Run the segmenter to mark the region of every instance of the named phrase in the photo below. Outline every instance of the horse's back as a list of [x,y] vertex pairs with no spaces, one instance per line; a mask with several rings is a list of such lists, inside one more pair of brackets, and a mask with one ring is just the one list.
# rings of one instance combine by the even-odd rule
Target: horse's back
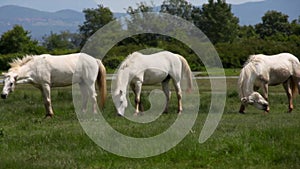
[[299,61],[297,57],[292,54],[288,53],[279,53],[281,54],[271,55],[262,55],[264,54],[254,55],[259,59],[257,60],[267,61],[268,65],[269,63],[272,64],[279,64],[283,62],[295,62],[299,63]]
[[173,53],[167,51],[163,51],[154,54],[146,55],[140,54],[137,63],[138,61],[140,65],[141,63],[143,67],[156,67],[162,69],[169,70],[173,67],[177,67],[176,68],[181,66],[181,62],[177,55]]
[[144,79],[143,83],[146,84],[153,84],[158,83],[162,81],[167,78],[168,75],[177,80],[180,80],[182,67],[182,64],[180,60],[176,54],[167,51],[164,51],[160,52],[148,55],[145,55],[138,52],[135,52],[129,56],[125,63],[123,64],[123,68],[128,67],[133,72],[138,72],[138,76],[142,75],[141,73],[143,72],[143,77],[138,77]]
[[[40,72],[44,72],[44,80],[49,82],[53,86],[65,86],[70,85],[74,83],[78,83],[81,79],[82,74],[83,71],[95,72],[96,75],[98,73],[97,69],[98,69],[96,60],[92,57],[86,54],[82,53],[73,53],[75,54],[61,55],[56,56],[52,55],[48,55],[48,54],[38,56],[35,61],[37,66],[38,67],[42,65],[42,70],[40,70]],[[90,74],[92,73],[87,73],[85,72],[85,74]],[[74,76],[75,72],[77,74]]]

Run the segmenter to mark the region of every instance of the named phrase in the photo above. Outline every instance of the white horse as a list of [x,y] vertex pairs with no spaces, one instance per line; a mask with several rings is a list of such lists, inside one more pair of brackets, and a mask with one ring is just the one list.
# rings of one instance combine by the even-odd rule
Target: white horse
[[180,83],[184,75],[187,79],[188,87],[187,91],[192,91],[192,74],[189,66],[186,60],[181,56],[167,51],[164,51],[149,55],[144,55],[138,52],[135,52],[128,56],[126,60],[122,63],[118,71],[116,79],[116,87],[112,93],[115,106],[119,115],[124,116],[126,106],[127,108],[126,90],[129,83],[135,95],[135,115],[137,115],[140,111],[144,111],[140,99],[141,90],[143,84],[148,85],[156,84],[161,83],[167,101],[165,107],[164,112],[168,112],[168,106],[171,95],[171,92],[169,91],[168,82],[172,79],[176,91],[178,102],[178,113],[180,114],[182,111],[182,91]]
[[[270,110],[268,100],[268,86],[273,86],[277,85],[282,84],[286,92],[288,99],[289,104],[288,111],[290,113],[293,109],[293,103],[292,98],[297,92],[297,90],[300,91],[300,64],[298,59],[294,55],[287,53],[282,53],[276,55],[268,56],[260,54],[250,56],[248,60],[241,71],[238,82],[239,92],[240,97],[242,103],[239,112],[244,114],[245,106],[248,104],[252,105],[259,109],[264,110],[267,112]],[[257,92],[260,87],[262,90],[262,96]]]
[[101,107],[103,107],[106,96],[106,71],[101,61],[83,53],[77,53],[75,54],[57,56],[53,56],[48,54],[33,56],[27,56],[21,59],[15,59],[10,64],[11,67],[8,71],[8,73],[3,73],[4,77],[4,86],[1,95],[3,99],[7,98],[10,92],[14,90],[16,84],[28,83],[40,89],[42,93],[46,110],[46,116],[52,117],[54,114],[52,108],[50,91],[51,87],[59,87],[68,86],[77,83],[80,85],[83,100],[82,111],[86,111],[88,96],[90,96],[94,107],[94,112],[96,112],[97,101],[96,100],[95,81],[97,81],[101,95]]

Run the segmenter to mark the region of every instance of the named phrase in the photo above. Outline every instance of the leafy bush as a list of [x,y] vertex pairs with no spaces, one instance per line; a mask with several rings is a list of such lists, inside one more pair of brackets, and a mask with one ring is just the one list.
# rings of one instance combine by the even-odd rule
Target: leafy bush
[[9,63],[10,62],[14,59],[17,58],[21,58],[26,54],[16,53],[14,54],[10,54],[0,55],[0,70],[8,70],[10,68]]
[[265,40],[257,38],[247,39],[243,39],[243,40],[231,43],[220,43],[215,45],[216,48],[222,61],[224,67],[227,68],[235,68],[242,67],[244,63],[250,55],[257,54],[261,54],[272,55],[280,53],[287,52],[292,54],[299,58],[300,56],[300,49],[299,51],[300,43],[300,36],[290,36],[284,41],[279,41],[271,39],[269,40]]

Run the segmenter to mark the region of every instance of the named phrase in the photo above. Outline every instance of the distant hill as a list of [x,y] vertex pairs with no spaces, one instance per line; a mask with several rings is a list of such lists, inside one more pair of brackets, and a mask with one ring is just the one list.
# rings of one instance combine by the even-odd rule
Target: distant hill
[[[10,29],[16,24],[22,25],[25,29],[30,31],[33,38],[41,40],[44,35],[48,35],[52,32],[57,33],[65,30],[69,30],[71,32],[78,32],[78,25],[82,25],[85,19],[83,13],[73,10],[68,10],[68,9],[55,12],[47,12],[29,8],[11,5],[0,7],[0,35]],[[246,3],[238,5],[232,5],[232,12],[238,17],[240,21],[240,25],[254,25],[261,22],[261,17],[269,10],[274,10],[282,12],[288,15],[290,20],[297,19],[300,15],[300,0],[264,0],[266,1]],[[119,17],[125,15],[124,13],[114,13],[115,17]],[[159,11],[159,7],[155,7],[155,11]]]
[[269,10],[276,10],[288,15],[290,21],[296,19],[298,19],[300,15],[300,0],[264,0],[266,1],[256,2],[251,2],[238,5],[232,5],[232,11],[240,20],[240,25],[254,25],[261,22],[261,19],[264,14]]
[[78,30],[78,26],[84,22],[84,17],[83,13],[72,10],[63,10],[56,12],[46,12],[24,7],[10,5],[1,7],[0,8],[0,34],[8,30],[12,29],[13,26],[17,24],[22,25],[25,29],[30,31],[33,38],[40,40],[45,34],[49,35],[51,31],[54,32],[59,32],[64,30],[68,30],[71,32],[75,32]]

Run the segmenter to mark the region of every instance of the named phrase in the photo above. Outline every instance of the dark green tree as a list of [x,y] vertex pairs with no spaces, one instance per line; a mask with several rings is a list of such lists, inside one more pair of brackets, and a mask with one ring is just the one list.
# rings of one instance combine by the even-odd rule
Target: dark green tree
[[254,26],[250,25],[246,26],[241,26],[238,31],[238,35],[239,39],[247,39],[254,38],[258,38],[259,36],[256,32]]
[[[153,18],[151,13],[149,12],[153,12],[154,6],[153,4],[149,5],[145,2],[141,2],[136,4],[137,7],[135,8],[131,6],[127,9],[127,14],[131,15],[129,16],[131,17],[126,18],[126,23],[129,31],[134,32],[132,33],[143,31],[151,30],[152,26],[147,23],[152,22],[154,21],[150,20]],[[120,45],[133,44],[140,46],[146,46],[151,44],[155,46],[157,42],[157,35],[151,34],[140,34],[126,39],[120,43]]]
[[203,4],[202,9],[195,7],[193,9],[192,17],[195,25],[203,31],[214,44],[220,42],[231,42],[237,37],[238,33],[239,25],[238,26],[239,19],[236,17],[234,15],[231,11],[231,5],[227,4],[225,0],[219,0],[215,1],[213,0],[209,0],[207,4]]
[[24,29],[23,27],[19,25],[15,25],[12,30],[10,30],[6,32],[1,36],[0,43],[0,52],[1,54],[18,53],[26,53],[37,54],[42,52],[44,50],[39,46],[38,45],[38,41],[34,40],[31,39],[30,32],[25,30]]
[[144,2],[141,2],[136,4],[137,6],[137,8],[133,8],[132,6],[129,6],[126,12],[128,13],[126,14],[133,14],[147,12],[153,12],[154,5],[152,4],[153,5],[148,5],[148,4]]
[[114,20],[113,14],[110,10],[109,8],[105,7],[102,5],[98,5],[98,8],[94,9],[87,9],[83,10],[83,12],[85,15],[85,23],[84,21],[83,25],[79,25],[79,30],[82,37],[82,41],[81,46],[83,46],[88,38],[92,35],[98,30],[105,25],[113,20]]
[[80,35],[75,33],[71,33],[68,31],[62,31],[60,34],[51,32],[49,36],[44,36],[43,39],[43,45],[46,49],[50,51],[57,50],[70,50],[79,49],[80,47]]
[[265,13],[265,14],[262,18],[262,23],[255,25],[256,32],[260,35],[261,38],[264,38],[280,34],[285,35],[287,36],[291,34],[290,24],[288,20],[288,15],[284,14],[280,12],[274,11],[273,10]]
[[191,14],[192,16],[192,11],[193,7],[192,4],[191,4],[185,0],[165,0],[161,6],[161,8],[160,12],[167,13],[173,15],[177,15],[175,16],[182,17],[184,19],[188,20],[192,20]]
[[291,31],[293,35],[295,35],[299,36],[300,34],[300,15],[297,21],[296,19],[291,22]]

